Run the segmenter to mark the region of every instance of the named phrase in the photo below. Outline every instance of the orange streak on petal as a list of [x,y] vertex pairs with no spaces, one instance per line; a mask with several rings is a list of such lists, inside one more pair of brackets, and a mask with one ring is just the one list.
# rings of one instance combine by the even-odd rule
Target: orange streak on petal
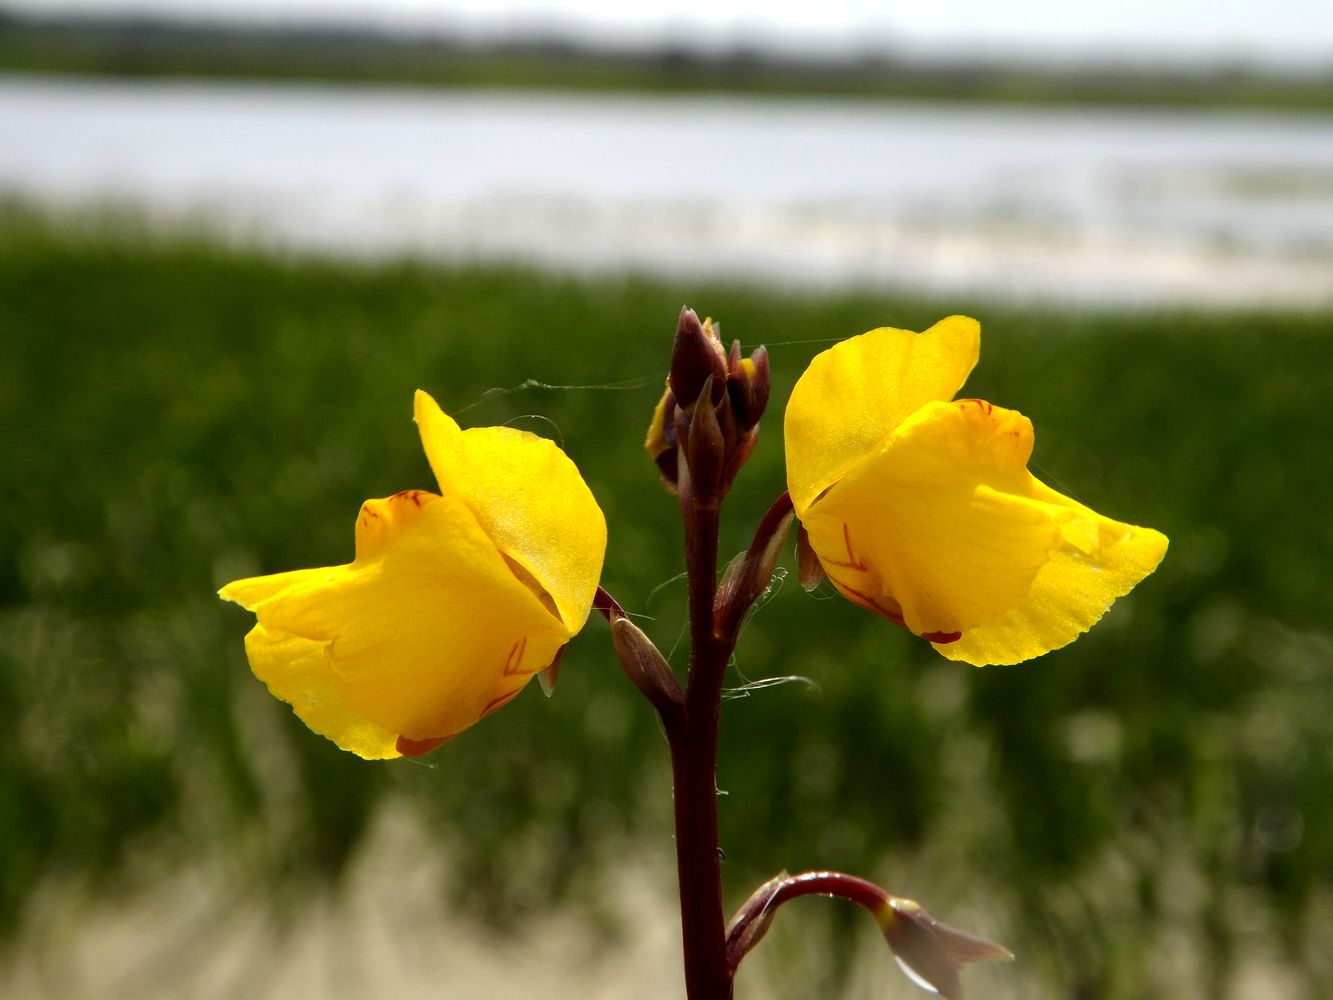
[[400,735],[395,742],[395,750],[404,757],[418,757],[430,752],[453,739],[453,735],[422,740],[412,740]]
[[515,698],[521,690],[521,687],[501,695],[491,700],[482,712],[480,718],[484,718],[509,702]]

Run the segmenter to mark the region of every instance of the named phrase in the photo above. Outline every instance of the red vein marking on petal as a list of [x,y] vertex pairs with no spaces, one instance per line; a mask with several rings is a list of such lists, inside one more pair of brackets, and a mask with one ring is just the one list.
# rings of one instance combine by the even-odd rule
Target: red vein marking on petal
[[844,520],[843,527],[843,536],[848,555],[848,561],[825,560],[821,556],[821,561],[824,565],[850,569],[860,572],[869,572],[868,568],[856,555],[853,547],[848,524]]
[[[867,610],[877,614],[896,625],[908,630],[901,612],[887,608],[875,599],[847,585],[830,574],[829,578],[839,590],[852,601]],[[935,632],[919,633],[919,637],[936,644],[948,644],[961,640],[962,631],[949,632],[937,631]]]
[[963,398],[954,401],[958,404],[965,406],[970,404],[975,406],[983,411],[986,415],[990,415],[993,410],[993,405],[984,400],[975,398]]
[[482,719],[514,699],[522,689],[521,687],[499,696],[491,700],[483,710],[478,719]]
[[526,647],[527,639],[525,635],[513,644],[508,654],[503,672],[503,676],[512,676],[525,673],[532,673],[536,671],[524,671],[520,669],[522,660]]
[[421,496],[424,491],[417,489],[401,491],[395,494],[392,499],[400,499],[409,500],[418,508],[422,506]]
[[832,574],[828,574],[829,578],[840,591],[851,600],[866,609],[901,627],[906,627],[901,612],[890,609],[868,595],[847,585]]

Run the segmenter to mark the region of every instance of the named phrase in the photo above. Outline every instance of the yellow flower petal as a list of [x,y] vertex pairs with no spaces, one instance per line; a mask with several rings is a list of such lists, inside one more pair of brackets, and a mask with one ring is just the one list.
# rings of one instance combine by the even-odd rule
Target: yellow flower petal
[[217,592],[222,599],[233,602],[252,612],[258,604],[291,586],[300,585],[312,571],[308,569],[298,570],[232,581]]
[[513,697],[537,671],[546,667],[574,631],[557,618],[513,571],[464,502],[419,491],[411,491],[365,503],[357,521],[357,559],[350,565],[298,571],[233,583],[219,593],[254,610],[259,622],[246,641],[252,670],[314,730],[364,757],[387,757],[399,752],[398,737],[416,744],[449,738]]
[[656,405],[651,418],[644,445],[645,449],[654,461],[670,447],[666,438],[665,414],[668,401],[671,397],[671,391],[668,383],[668,387],[664,392]]
[[794,387],[786,410],[784,430],[789,492],[799,518],[820,493],[845,475],[858,462],[875,451],[904,420],[927,402],[952,399],[979,359],[979,323],[967,317],[953,316],[940,321],[922,334],[884,327],[840,343],[816,357]]
[[425,391],[416,392],[415,417],[427,457],[444,495],[463,502],[499,551],[525,569],[550,596],[571,635],[581,628],[589,613],[599,578],[606,544],[605,518],[573,462],[553,442],[513,428],[487,427],[462,430]]
[[293,706],[294,711],[311,730],[333,740],[340,747],[367,759],[386,759],[400,756],[397,746],[398,733],[370,721],[348,703],[332,669],[326,643],[279,632],[270,632],[262,625],[257,625],[246,635],[245,644],[248,659],[256,676],[265,683],[273,695]]
[[1126,524],[1106,518],[1035,481],[1036,495],[1067,508],[1069,519],[1062,526],[1062,546],[1037,575],[1030,590],[1015,608],[964,634],[959,641],[934,647],[945,657],[978,665],[1016,663],[1067,645],[1098,621],[1116,599],[1126,594],[1157,567],[1167,550],[1168,538],[1153,529]]
[[1018,605],[1061,541],[1060,511],[1033,498],[1026,466],[1033,440],[1031,424],[1023,415],[973,399],[953,403],[929,402],[899,426],[877,453],[861,461],[807,510],[805,524],[811,544],[832,581],[850,598],[893,619],[897,615],[917,635],[964,633]]

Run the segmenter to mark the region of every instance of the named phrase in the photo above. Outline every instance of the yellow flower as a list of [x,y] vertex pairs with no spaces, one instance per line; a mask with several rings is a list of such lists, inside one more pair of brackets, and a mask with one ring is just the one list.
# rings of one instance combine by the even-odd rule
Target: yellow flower
[[922,334],[882,327],[839,344],[816,357],[793,390],[784,419],[789,492],[814,553],[835,587],[847,598],[929,640],[943,656],[977,665],[1020,662],[1068,644],[1094,624],[1112,604],[1158,566],[1168,542],[1158,531],[1110,520],[1043,484],[1026,470],[1034,440],[1031,422],[1020,414],[977,399],[953,399],[979,358],[979,324],[958,316],[943,320]]
[[441,494],[412,490],[363,503],[355,528],[355,559],[348,565],[302,570],[235,581],[218,593],[256,613],[258,621],[245,640],[252,671],[314,731],[366,759],[424,754],[514,698],[534,674],[548,667],[587,620],[599,578],[606,544],[605,518],[572,461],[550,441],[508,427],[461,429],[426,393],[417,391],[414,416]]

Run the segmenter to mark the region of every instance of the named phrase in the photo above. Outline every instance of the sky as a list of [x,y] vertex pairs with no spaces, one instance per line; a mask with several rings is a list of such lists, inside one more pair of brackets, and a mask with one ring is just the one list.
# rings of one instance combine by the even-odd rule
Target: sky
[[1297,66],[1333,66],[1333,0],[1067,0],[937,0],[933,3],[890,4],[881,0],[720,0],[690,4],[675,0],[0,0],[0,8],[38,12],[112,12],[129,10],[194,18],[361,23],[403,30],[444,28],[486,35],[514,30],[548,29],[580,38],[641,44],[664,40],[695,41],[706,48],[740,41],[792,50],[822,51],[890,46],[930,54],[984,53],[1076,61],[1091,56],[1190,62],[1238,59]]

